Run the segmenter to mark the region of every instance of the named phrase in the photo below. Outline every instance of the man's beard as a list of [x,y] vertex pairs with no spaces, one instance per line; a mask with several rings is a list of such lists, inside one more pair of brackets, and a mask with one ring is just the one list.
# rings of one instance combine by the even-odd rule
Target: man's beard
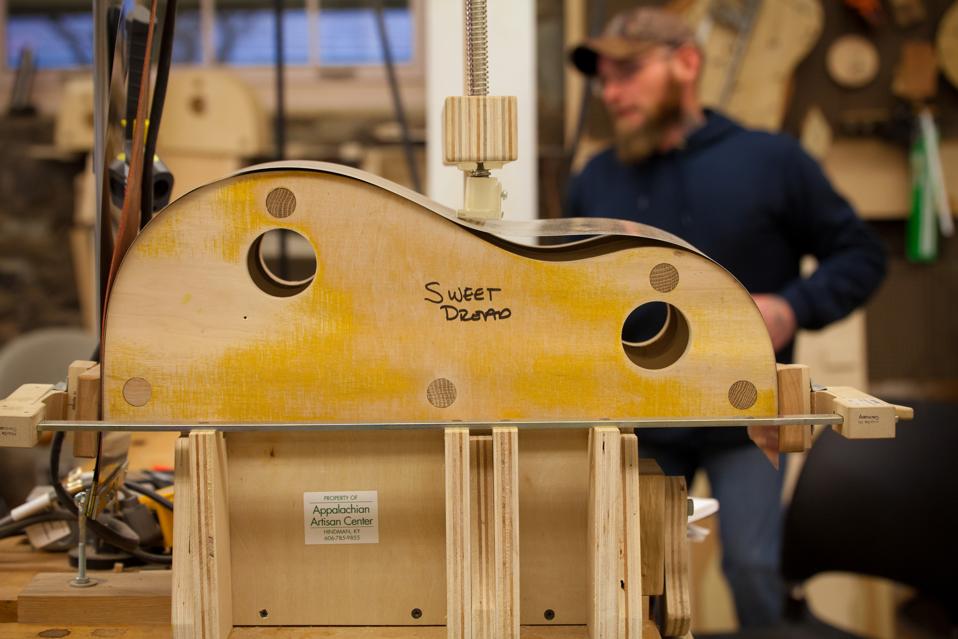
[[636,163],[644,160],[661,149],[664,138],[674,127],[682,122],[684,118],[681,103],[681,86],[675,78],[669,77],[664,98],[654,111],[650,112],[645,122],[631,130],[617,130],[615,134],[615,145],[618,157],[623,163]]

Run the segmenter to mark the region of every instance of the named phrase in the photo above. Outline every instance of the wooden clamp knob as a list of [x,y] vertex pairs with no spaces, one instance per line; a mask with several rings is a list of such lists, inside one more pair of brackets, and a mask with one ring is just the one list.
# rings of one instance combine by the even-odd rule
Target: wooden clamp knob
[[506,162],[515,161],[518,156],[517,99],[513,96],[453,96],[445,99],[443,117],[443,151],[444,163],[448,165],[458,165],[470,163],[483,163],[488,168],[495,168]]

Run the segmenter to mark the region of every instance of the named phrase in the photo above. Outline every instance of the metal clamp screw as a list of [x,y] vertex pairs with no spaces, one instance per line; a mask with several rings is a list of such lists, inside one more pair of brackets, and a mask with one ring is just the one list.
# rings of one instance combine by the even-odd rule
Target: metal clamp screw
[[89,577],[86,572],[86,503],[88,495],[87,491],[81,491],[75,497],[75,501],[78,511],[78,548],[77,575],[69,582],[70,586],[81,588],[90,587],[96,585],[97,581]]

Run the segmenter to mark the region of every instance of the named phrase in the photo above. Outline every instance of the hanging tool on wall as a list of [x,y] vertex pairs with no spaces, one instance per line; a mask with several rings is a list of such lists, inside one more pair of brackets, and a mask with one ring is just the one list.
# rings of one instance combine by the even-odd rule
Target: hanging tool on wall
[[796,66],[809,54],[822,33],[824,22],[824,11],[820,0],[702,0],[685,14],[697,28],[698,36],[705,53],[699,89],[700,96],[704,105],[718,108],[750,127],[775,130],[780,129],[787,110],[790,93],[789,86]]
[[12,116],[29,116],[37,113],[32,101],[32,91],[37,68],[32,48],[26,46],[21,49],[16,73],[11,92],[8,110],[8,114]]
[[731,0],[713,0],[708,14],[714,23],[732,30],[735,34],[735,42],[723,82],[718,102],[719,108],[725,109],[734,91],[757,17],[763,0],[744,0],[740,3],[736,3]]
[[933,262],[938,256],[938,233],[948,238],[954,234],[954,224],[950,207],[939,149],[939,134],[930,109],[925,105],[918,114],[915,137],[910,156],[912,171],[912,207],[908,222],[906,238],[906,254],[909,260],[916,262]]
[[930,43],[922,41],[905,41],[902,46],[900,60],[896,70],[892,88],[894,94],[911,105],[915,119],[913,139],[910,156],[912,175],[912,206],[908,222],[906,238],[906,256],[914,262],[931,262],[938,256],[938,233],[948,237],[954,234],[954,227],[939,150],[938,133],[929,103],[937,93],[937,62],[935,52]]

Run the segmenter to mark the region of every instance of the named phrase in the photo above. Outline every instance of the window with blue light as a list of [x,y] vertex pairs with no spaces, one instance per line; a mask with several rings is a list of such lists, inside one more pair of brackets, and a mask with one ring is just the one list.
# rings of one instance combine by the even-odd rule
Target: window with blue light
[[91,66],[93,51],[93,21],[91,12],[71,11],[69,12],[10,12],[6,21],[6,34],[7,44],[6,59],[8,68],[18,68],[23,49],[31,49],[36,67],[40,69],[62,69]]
[[[370,65],[383,63],[383,52],[374,10],[367,8],[325,9],[321,12],[319,41],[320,63],[324,65]],[[414,51],[413,22],[408,6],[404,8],[386,8],[384,14],[387,37],[394,62],[398,64],[411,63]]]
[[[284,58],[287,65],[306,64],[310,61],[309,36],[317,31],[310,28],[309,20],[313,17],[318,21],[318,61],[321,66],[345,66],[382,64],[383,55],[375,11],[366,2],[340,2],[329,8],[321,2],[319,14],[311,17],[304,8],[289,8],[284,11]],[[267,8],[230,8],[221,5],[217,11],[215,43],[217,61],[234,65],[268,65],[275,62],[275,20],[273,11]],[[414,47],[413,19],[407,3],[401,6],[391,3],[383,10],[387,36],[394,63],[403,64],[412,62]]]
[[[249,9],[245,8],[229,9],[221,6],[216,13],[214,44],[216,61],[232,65],[268,65],[275,63],[275,15],[272,9]],[[286,8],[283,13],[284,62],[291,65],[306,64],[309,60],[309,32],[306,8]]]
[[188,10],[177,10],[175,27],[172,60],[174,64],[199,64],[202,59],[202,45],[200,17],[199,11],[194,9]]
[[[384,59],[378,27],[376,11],[367,0],[321,0],[318,12],[307,11],[304,0],[286,0],[283,15],[285,62],[291,66],[317,63],[322,66],[379,65]],[[64,69],[91,67],[93,54],[93,27],[92,12],[85,8],[89,1],[57,0],[44,7],[45,3],[31,0],[10,0],[6,24],[6,59],[8,68],[17,68],[22,50],[31,49],[38,69]],[[235,66],[268,66],[275,62],[275,16],[271,3],[266,0],[217,0],[214,6],[213,42],[215,62]],[[408,0],[385,0],[383,13],[392,59],[399,65],[413,62],[415,50],[414,20]],[[173,55],[174,64],[199,64],[202,59],[201,17],[197,2],[186,0],[177,13]],[[311,46],[310,37],[318,37],[318,42]]]

